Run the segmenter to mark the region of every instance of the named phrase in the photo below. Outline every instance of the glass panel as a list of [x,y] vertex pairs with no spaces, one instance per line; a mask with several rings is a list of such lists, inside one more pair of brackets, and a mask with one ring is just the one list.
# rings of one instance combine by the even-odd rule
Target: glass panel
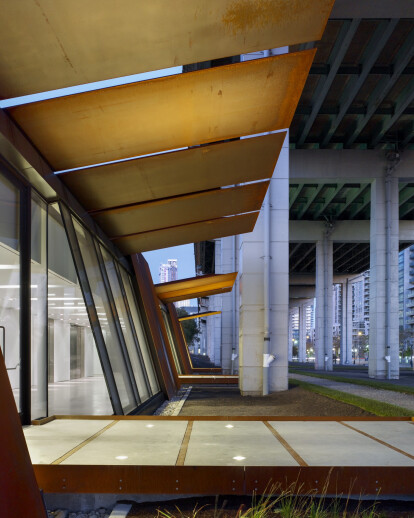
[[149,346],[146,335],[144,331],[143,325],[133,290],[130,277],[124,268],[120,267],[120,271],[129,306],[134,324],[145,365],[151,388],[153,394],[160,392],[160,388],[154,366],[149,349]]
[[111,415],[113,411],[88,317],[67,237],[57,205],[49,206],[48,229],[48,267],[48,347],[49,415],[62,414]]
[[47,352],[47,264],[46,256],[47,250],[47,204],[37,196],[33,194],[31,210],[31,325],[31,415],[33,419],[47,416],[47,382],[46,378]]
[[0,175],[0,327],[0,339],[1,347],[17,407],[20,412],[20,253],[20,233],[19,229],[20,219],[20,194],[18,189],[4,177]]
[[137,346],[134,337],[125,303],[119,282],[115,265],[109,253],[101,246],[101,250],[117,311],[127,348],[140,397],[142,403],[150,397],[141,361],[138,355]]
[[165,308],[161,304],[160,306],[163,317],[166,331],[167,331],[168,338],[170,346],[173,356],[177,372],[180,376],[182,374],[182,370],[178,355],[174,338],[171,325],[170,318]]
[[112,319],[111,308],[105,288],[94,246],[93,240],[91,236],[77,220],[73,218],[74,227],[76,232],[86,272],[92,293],[98,317],[104,338],[111,366],[124,412],[128,413],[137,406],[134,396],[120,342],[118,338],[115,324]]

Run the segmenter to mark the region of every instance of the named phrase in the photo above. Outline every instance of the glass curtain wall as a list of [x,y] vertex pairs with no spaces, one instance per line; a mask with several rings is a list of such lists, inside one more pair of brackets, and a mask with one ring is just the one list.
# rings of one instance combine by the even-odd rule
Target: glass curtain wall
[[[126,268],[76,219],[64,205],[48,204],[26,183],[2,168],[0,172],[0,350],[5,362],[18,411],[24,423],[53,414],[97,414],[128,413],[136,411],[140,405],[161,391],[132,285],[132,279]],[[27,344],[26,349],[21,349],[21,342]]]
[[82,259],[85,273],[87,277],[103,340],[105,349],[107,353],[118,396],[124,413],[129,413],[135,409],[140,403],[137,396],[137,391],[129,371],[130,365],[129,359],[121,341],[121,337],[117,327],[119,324],[114,317],[108,293],[96,252],[94,240],[87,230],[73,217],[72,222],[74,228]]
[[6,178],[0,174],[0,339],[1,349],[6,366],[18,411],[21,411],[20,398],[20,364],[21,360],[20,341],[20,209],[21,197],[19,188]]
[[118,316],[122,332],[124,336],[125,342],[131,362],[133,372],[138,390],[141,403],[147,400],[151,396],[149,380],[145,368],[142,356],[140,352],[136,335],[128,313],[120,282],[120,278],[114,262],[110,254],[100,245],[100,250],[108,277]]
[[48,334],[49,338],[48,357],[48,372],[49,414],[110,415],[113,411],[99,358],[92,333],[84,300],[68,240],[57,204],[49,207],[48,230],[48,275]]
[[146,371],[148,376],[152,395],[156,394],[161,390],[155,370],[154,364],[151,355],[148,340],[144,330],[144,326],[138,309],[138,305],[132,285],[131,277],[121,265],[119,268],[126,296],[126,302],[132,318],[139,345],[145,366]]

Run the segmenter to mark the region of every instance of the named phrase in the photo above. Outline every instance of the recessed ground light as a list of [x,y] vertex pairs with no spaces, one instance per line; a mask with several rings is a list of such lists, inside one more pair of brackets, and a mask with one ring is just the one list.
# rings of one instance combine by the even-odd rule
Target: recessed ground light
[[115,457],[117,460],[124,460],[128,458],[128,456],[123,455]]
[[224,426],[227,428],[234,428],[234,426],[230,424]]
[[241,456],[237,456],[233,457],[233,461],[234,460],[240,461],[245,460],[245,457]]
[[154,424],[147,424],[146,427],[150,428],[154,427]]

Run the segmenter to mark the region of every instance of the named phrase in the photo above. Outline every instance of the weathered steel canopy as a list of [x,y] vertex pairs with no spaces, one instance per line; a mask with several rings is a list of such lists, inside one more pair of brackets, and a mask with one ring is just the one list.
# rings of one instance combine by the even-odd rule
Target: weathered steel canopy
[[113,240],[122,252],[126,255],[173,246],[240,234],[252,231],[256,222],[259,212],[252,212],[250,213],[227,217],[172,227],[120,237]]
[[217,189],[176,197],[172,197],[100,212],[93,214],[94,219],[110,237],[134,234],[169,227],[207,220],[214,219],[225,216],[256,211],[260,209],[270,181],[249,184],[221,189]]
[[223,313],[220,311],[206,311],[208,312],[203,312],[195,314],[191,314],[186,316],[180,317],[178,318],[179,322],[185,321],[186,320],[190,320],[198,318],[203,318],[203,317],[215,315]]
[[305,82],[315,51],[309,50],[240,63],[69,96],[20,106],[9,109],[11,115],[55,170],[63,170],[131,157],[281,129],[289,127]]
[[334,0],[314,0],[306,2],[306,10],[302,0],[184,0],[178,2],[124,0],[119,4],[110,0],[36,0],[3,0],[0,24],[0,96],[6,98],[171,67],[320,39]]
[[165,303],[195,298],[204,297],[219,293],[225,293],[231,291],[237,276],[237,272],[232,273],[200,276],[155,285],[155,290],[158,297]]
[[61,174],[59,178],[67,185],[87,210],[98,210],[217,188],[221,186],[260,180],[271,177],[287,132],[280,133],[204,146],[107,165],[79,170]]

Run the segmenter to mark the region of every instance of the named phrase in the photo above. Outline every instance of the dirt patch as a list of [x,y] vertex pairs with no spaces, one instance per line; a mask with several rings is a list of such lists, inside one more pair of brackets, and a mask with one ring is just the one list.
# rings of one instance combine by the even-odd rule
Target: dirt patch
[[181,411],[179,416],[263,416],[267,415],[282,416],[371,416],[372,414],[352,405],[336,401],[321,395],[310,392],[301,387],[295,386],[288,390],[261,397],[241,396],[238,388],[232,387],[193,387]]

